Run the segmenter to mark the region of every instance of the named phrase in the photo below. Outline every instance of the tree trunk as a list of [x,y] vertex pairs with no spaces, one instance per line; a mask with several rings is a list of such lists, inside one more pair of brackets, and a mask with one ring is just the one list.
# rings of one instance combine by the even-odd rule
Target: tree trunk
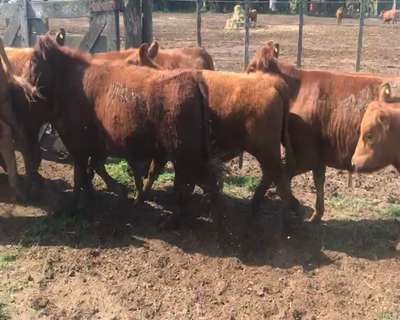
[[139,47],[142,43],[142,28],[141,5],[141,0],[124,0],[124,14],[123,12],[125,31],[125,49],[133,47]]

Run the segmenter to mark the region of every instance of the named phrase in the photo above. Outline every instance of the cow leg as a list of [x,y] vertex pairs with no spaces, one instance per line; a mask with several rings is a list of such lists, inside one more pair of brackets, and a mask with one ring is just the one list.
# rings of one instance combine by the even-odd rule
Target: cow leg
[[36,130],[29,131],[30,135],[21,139],[21,150],[24,160],[25,167],[26,171],[26,177],[24,183],[24,192],[29,195],[32,185],[35,184],[40,187],[44,187],[44,178],[39,174],[38,170],[40,166],[41,162],[41,153],[40,146],[37,140],[38,132],[40,127]]
[[[300,216],[300,212],[301,206],[300,202],[293,194],[290,188],[289,190],[290,194],[289,195],[289,201],[291,210],[298,216]],[[277,185],[277,192],[278,196],[282,198],[284,190],[284,185],[281,183],[284,181],[280,180],[282,181],[274,181]],[[290,181],[289,184],[290,186]]]
[[137,195],[136,199],[134,203],[134,206],[137,207],[141,206],[144,202],[143,182],[142,177],[138,168],[135,164],[134,161],[128,160],[128,164],[129,164],[133,172],[135,183],[135,184],[137,191]]
[[272,171],[267,169],[268,167],[261,165],[262,173],[262,179],[254,194],[252,201],[251,214],[248,218],[251,220],[255,218],[258,214],[261,203],[268,188],[271,185],[272,181],[276,181],[280,180],[276,178],[276,171]]
[[155,181],[159,175],[161,171],[165,166],[167,161],[159,159],[153,159],[150,165],[150,168],[148,172],[148,178],[145,186],[143,191],[145,200],[150,200],[150,195],[151,189]]
[[107,188],[122,198],[127,198],[127,191],[125,187],[110,176],[106,170],[104,164],[105,161],[99,161],[101,160],[94,158],[96,157],[91,157],[89,165],[88,174],[90,181],[92,181],[94,176],[94,169],[98,175],[103,179],[107,186]]
[[315,170],[313,170],[313,174],[314,182],[317,192],[316,201],[316,206],[315,211],[310,220],[311,221],[315,222],[319,222],[322,218],[324,211],[324,189],[325,177],[326,167],[325,165]]
[[188,206],[189,200],[195,184],[187,179],[185,174],[180,172],[180,170],[175,168],[175,175],[178,200],[178,205],[179,207],[178,211],[169,216],[166,220],[161,223],[160,226],[163,229],[178,229],[182,221],[183,217],[187,216],[188,210]]
[[14,193],[14,196],[20,199],[25,200],[25,198],[21,190],[17,169],[13,143],[11,133],[11,128],[9,132],[0,138],[0,150],[4,159],[7,169],[8,178],[9,184]]
[[78,207],[80,192],[83,188],[89,201],[94,198],[94,192],[92,184],[88,179],[87,169],[88,165],[88,156],[82,156],[76,157],[75,155],[74,160],[74,184],[73,193],[72,206],[72,210],[71,215],[77,210]]
[[7,171],[7,167],[3,156],[0,154],[0,165],[3,169],[6,173]]

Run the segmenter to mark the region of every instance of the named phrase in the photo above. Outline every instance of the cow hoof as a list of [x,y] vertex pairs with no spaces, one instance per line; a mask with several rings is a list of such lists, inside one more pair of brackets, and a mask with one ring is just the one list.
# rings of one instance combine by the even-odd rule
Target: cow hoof
[[158,227],[161,230],[174,230],[179,228],[181,223],[181,218],[176,215],[171,215],[167,216],[161,217]]
[[144,200],[146,201],[150,201],[154,202],[155,198],[155,196],[150,192],[145,192],[144,195]]
[[134,202],[133,206],[136,208],[140,208],[143,204],[144,202],[143,197],[139,197],[141,198],[137,198]]
[[127,198],[128,196],[128,192],[126,188],[122,185],[118,185],[117,187],[116,185],[114,192],[118,197],[123,198]]

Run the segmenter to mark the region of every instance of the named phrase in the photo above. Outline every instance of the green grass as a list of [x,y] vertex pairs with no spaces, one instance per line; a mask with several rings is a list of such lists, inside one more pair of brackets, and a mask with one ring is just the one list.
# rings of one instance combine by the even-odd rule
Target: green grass
[[4,250],[0,252],[0,271],[9,270],[11,267],[12,269],[12,264],[17,258],[20,252],[18,247],[14,248],[12,248]]
[[[126,185],[134,185],[134,180],[133,176],[132,171],[129,165],[125,160],[121,160],[113,158],[109,158],[106,165],[106,169],[110,176],[115,179],[120,183]],[[163,173],[159,175],[157,181],[164,183],[169,182],[173,182],[175,175],[173,170],[166,169]]]
[[124,160],[121,161],[116,159],[110,159],[106,162],[108,162],[105,167],[110,176],[116,180],[120,183],[126,185],[130,185],[134,184],[134,181],[130,167],[126,161]]
[[7,320],[11,319],[7,309],[6,304],[1,301],[0,302],[0,320]]
[[364,199],[349,195],[344,196],[334,196],[330,198],[326,199],[326,203],[329,207],[330,212],[334,215],[358,216],[363,213],[372,213],[380,217],[385,218],[400,219],[400,205],[394,204],[388,204],[384,206],[379,206],[378,202],[374,202]]
[[[259,177],[250,177],[248,176],[244,177],[236,175],[231,176],[227,176],[224,178],[225,184],[225,190],[229,193],[239,196],[247,197],[253,192],[254,192],[261,180]],[[109,174],[120,183],[126,185],[134,185],[134,181],[130,167],[126,161],[113,158],[109,158],[106,165],[106,169]],[[174,181],[175,175],[174,171],[170,169],[165,169],[163,173],[159,175],[157,181],[161,183],[171,183]]]

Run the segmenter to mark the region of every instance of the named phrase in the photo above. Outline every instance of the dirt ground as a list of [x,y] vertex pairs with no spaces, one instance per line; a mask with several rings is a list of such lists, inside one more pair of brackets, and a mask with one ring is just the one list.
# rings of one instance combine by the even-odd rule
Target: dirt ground
[[[326,179],[326,212],[322,223],[318,225],[306,222],[297,227],[290,238],[282,237],[280,222],[280,202],[272,189],[265,199],[260,220],[250,225],[246,223],[253,186],[229,180],[218,208],[224,217],[221,229],[216,231],[206,214],[206,209],[198,194],[193,195],[190,217],[178,232],[159,232],[156,227],[159,216],[176,209],[170,181],[158,181],[154,192],[155,201],[146,203],[143,208],[134,209],[131,201],[122,201],[106,191],[99,177],[95,177],[96,201],[91,203],[82,200],[78,216],[66,218],[73,183],[72,166],[44,161],[39,171],[48,179],[44,192],[34,191],[35,200],[24,206],[6,203],[0,206],[0,319],[231,319],[366,319],[389,320],[400,319],[400,247],[399,243],[400,223],[394,218],[399,216],[400,182],[397,172],[390,167],[375,174],[354,175],[354,189],[347,188],[347,172],[328,169]],[[305,17],[303,67],[342,70],[354,70],[358,29],[357,20],[344,19],[344,26],[336,27],[334,19]],[[366,19],[362,72],[398,74],[399,66],[400,28],[382,28],[380,20]],[[244,31],[224,30],[226,15],[203,14],[203,45],[213,56],[218,70],[243,71]],[[251,54],[268,39],[281,44],[281,58],[295,63],[297,48],[297,16],[260,15],[257,29],[251,29]],[[165,48],[195,45],[195,14],[165,14],[155,13],[154,18],[155,39]],[[295,194],[303,203],[304,219],[313,212],[315,197],[315,190],[310,173],[294,178],[292,185]],[[243,169],[239,170],[237,158],[230,163],[231,175],[254,177],[260,174],[258,164],[246,154]],[[82,34],[87,26],[87,19],[50,21],[51,30],[64,26],[68,33]],[[3,176],[0,195],[7,201],[7,188]],[[0,20],[0,29],[5,27]]]

